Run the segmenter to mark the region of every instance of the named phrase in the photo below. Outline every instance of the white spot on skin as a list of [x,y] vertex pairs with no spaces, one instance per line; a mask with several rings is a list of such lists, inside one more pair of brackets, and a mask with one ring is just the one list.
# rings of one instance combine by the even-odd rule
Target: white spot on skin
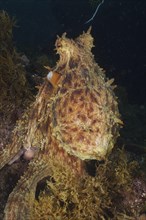
[[47,75],[47,78],[50,82],[51,77],[52,79],[53,73],[51,70]]
[[25,160],[30,160],[34,157],[35,151],[31,149],[29,149],[25,151],[23,157]]
[[22,155],[24,156],[22,157],[26,160],[30,160],[34,157],[36,152],[37,152],[38,148],[36,147],[31,147],[26,149],[24,148],[19,150],[17,154],[9,161],[8,165],[11,165],[15,162],[19,160]]
[[34,157],[37,150],[37,148],[35,147],[31,147],[29,148],[24,151],[23,158],[26,160],[30,160]]

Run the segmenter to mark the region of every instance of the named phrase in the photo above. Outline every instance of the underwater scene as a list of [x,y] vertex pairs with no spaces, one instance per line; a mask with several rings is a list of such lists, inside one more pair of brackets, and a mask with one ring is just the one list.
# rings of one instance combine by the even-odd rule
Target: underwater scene
[[0,0],[0,220],[146,220],[146,43],[146,0],[23,0]]

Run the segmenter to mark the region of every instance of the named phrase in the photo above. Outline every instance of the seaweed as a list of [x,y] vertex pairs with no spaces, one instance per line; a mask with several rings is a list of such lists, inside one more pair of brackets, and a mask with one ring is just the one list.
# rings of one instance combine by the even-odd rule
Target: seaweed
[[[100,220],[105,219],[120,219],[118,220],[127,219],[133,219],[136,217],[140,210],[132,210],[130,206],[125,207],[124,203],[125,204],[123,196],[124,192],[131,192],[131,188],[133,180],[136,174],[135,170],[137,170],[138,166],[137,162],[133,161],[129,162],[125,151],[119,149],[112,153],[110,157],[106,161],[94,164],[95,168],[95,174],[93,175],[87,172],[79,177],[73,175],[69,167],[65,167],[58,159],[57,161],[51,158],[49,163],[52,170],[52,174],[47,181],[45,179],[46,185],[45,190],[41,191],[39,195],[36,199],[32,211],[30,219],[44,220],[51,219],[62,219],[71,220],[78,219],[82,220],[91,219],[96,219]],[[87,166],[90,166],[90,161]]]
[[26,73],[25,69],[21,63],[21,55],[19,54],[14,46],[13,41],[13,27],[16,26],[16,21],[14,18],[10,18],[7,12],[3,11],[0,11],[0,30],[1,28],[0,37],[0,108],[1,114],[7,115],[7,118],[9,114],[10,115],[13,110],[18,108],[21,106],[25,106],[27,102],[24,101],[28,100],[31,96],[30,86],[28,84],[26,77]]

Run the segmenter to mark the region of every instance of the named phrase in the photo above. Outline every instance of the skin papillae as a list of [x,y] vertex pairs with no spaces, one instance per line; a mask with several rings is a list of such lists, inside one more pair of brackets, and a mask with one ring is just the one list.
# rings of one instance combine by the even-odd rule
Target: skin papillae
[[84,33],[74,40],[66,38],[66,34],[56,40],[56,50],[60,57],[56,65],[51,71],[60,74],[60,78],[56,85],[52,85],[46,78],[40,89],[35,101],[25,113],[22,118],[18,123],[15,129],[12,141],[0,154],[0,168],[9,163],[24,147],[25,151],[31,147],[35,147],[38,149],[34,157],[30,162],[28,168],[20,179],[12,192],[9,196],[5,209],[5,220],[23,220],[29,219],[31,209],[33,205],[37,183],[45,177],[51,176],[51,171],[50,160],[62,160],[64,166],[70,166],[78,179],[81,174],[84,175],[84,161],[92,159],[102,160],[105,159],[112,149],[119,134],[119,130],[121,122],[118,108],[117,99],[114,94],[112,85],[113,80],[107,80],[104,72],[95,61],[91,51],[93,44],[93,39],[88,29],[87,33]]

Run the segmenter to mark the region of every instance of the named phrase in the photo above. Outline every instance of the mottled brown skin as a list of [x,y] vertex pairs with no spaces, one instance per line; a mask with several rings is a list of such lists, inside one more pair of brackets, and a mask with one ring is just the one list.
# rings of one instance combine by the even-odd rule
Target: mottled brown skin
[[113,92],[112,81],[107,81],[103,70],[97,65],[91,52],[93,45],[93,39],[89,31],[80,36],[74,41],[69,39],[64,35],[56,40],[56,48],[60,58],[56,66],[51,70],[60,74],[60,78],[54,88],[47,79],[41,87],[34,103],[19,122],[15,130],[12,142],[5,149],[0,155],[0,168],[11,161],[18,152],[23,148],[26,150],[31,147],[37,147],[38,151],[29,164],[28,168],[10,195],[7,202],[5,210],[5,220],[24,220],[29,219],[29,214],[33,204],[37,183],[46,176],[51,175],[51,171],[49,164],[49,159],[62,160],[65,166],[72,166],[72,172],[77,173],[77,179],[83,172],[83,160],[88,159],[96,159],[100,160],[105,158],[111,150],[118,135],[119,125],[120,121],[116,98]]

